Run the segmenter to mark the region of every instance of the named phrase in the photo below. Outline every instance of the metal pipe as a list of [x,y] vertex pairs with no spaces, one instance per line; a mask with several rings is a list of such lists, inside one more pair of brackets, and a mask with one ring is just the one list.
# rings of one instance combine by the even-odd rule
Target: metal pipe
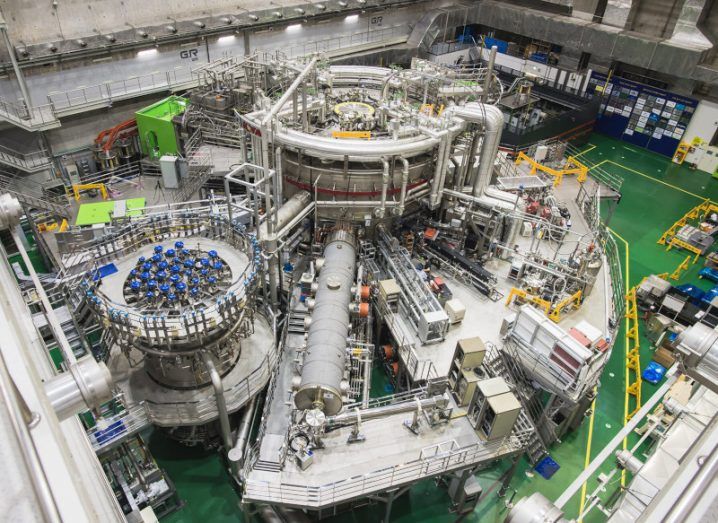
[[[4,384],[0,388],[0,397],[8,410],[12,432],[16,437],[16,443],[20,447],[23,460],[29,473],[31,485],[39,503],[39,508],[43,515],[46,522],[58,522],[63,521],[61,517],[44,469],[28,425],[25,421],[18,401],[11,396],[11,391],[14,387],[9,386],[13,382],[6,365],[4,355],[0,351],[0,383]],[[9,446],[6,440],[3,444]]]
[[301,410],[318,408],[328,415],[338,414],[343,405],[344,389],[343,385],[347,353],[347,339],[350,323],[349,305],[352,300],[352,286],[356,271],[356,249],[354,236],[347,231],[338,230],[331,235],[324,250],[324,263],[318,278],[318,289],[315,296],[314,307],[308,332],[305,357],[301,370],[301,382],[294,399],[296,407]]
[[389,172],[390,166],[388,161],[383,157],[381,161],[383,166],[382,177],[381,202],[380,207],[378,210],[378,218],[385,218],[386,203],[389,180]]
[[635,428],[663,397],[670,388],[675,382],[677,378],[677,374],[673,374],[668,377],[666,381],[651,397],[641,408],[600,452],[584,470],[561,495],[554,504],[559,509],[563,508],[574,495],[581,489],[583,484],[593,475],[608,457],[612,455],[613,451]]
[[33,107],[33,103],[22,72],[17,61],[14,49],[9,38],[7,23],[1,11],[0,12],[0,31],[2,35],[19,87],[30,115],[32,117]]
[[475,124],[483,124],[484,132],[480,155],[480,159],[473,189],[474,196],[481,196],[490,181],[493,170],[493,166],[498,153],[499,144],[504,122],[503,114],[499,108],[493,105],[470,103],[463,106],[449,106],[444,113]]
[[441,137],[436,163],[434,175],[432,181],[431,192],[429,202],[431,208],[435,208],[438,204],[439,185],[441,180],[441,175],[442,163],[445,149],[447,148],[447,141],[448,131],[445,131]]
[[[221,431],[221,436],[223,441],[223,445],[227,453],[231,450],[232,446],[231,432],[229,419],[224,392],[223,382],[214,362],[213,358],[208,351],[201,351],[200,353],[206,368],[210,376],[215,395]],[[236,474],[236,463],[230,460],[234,474]]]
[[486,104],[488,101],[489,91],[493,74],[493,72],[497,51],[498,50],[497,46],[492,46],[491,48],[486,76],[484,83],[482,97],[482,103]]
[[[275,170],[276,172],[274,182],[275,204],[278,208],[283,205],[283,183],[282,160],[282,147],[277,147],[275,150]],[[275,229],[280,227],[275,223]]]
[[401,217],[403,214],[405,209],[406,197],[409,175],[409,163],[407,159],[403,157],[400,157],[400,161],[401,161],[403,165],[401,183],[401,187],[399,209],[398,213]]
[[32,280],[38,295],[45,311],[45,315],[53,335],[57,342],[68,368],[76,364],[77,361],[70,344],[55,315],[54,310],[26,251],[21,239],[14,226],[10,226],[9,229],[28,272]]
[[359,417],[363,421],[389,416],[400,413],[411,412],[416,410],[420,406],[422,410],[430,409],[438,407],[445,407],[448,402],[447,398],[442,395],[432,396],[432,397],[419,400],[414,399],[398,403],[372,408],[359,410],[355,409],[348,410],[340,414],[326,418],[327,427],[335,427],[352,424],[356,423]]
[[244,453],[247,442],[248,441],[250,428],[256,401],[256,397],[253,397],[246,407],[241,419],[240,424],[237,430],[237,438],[228,454],[229,461],[237,464],[237,468],[242,465],[244,458]]
[[313,70],[315,65],[318,60],[318,56],[314,56],[280,98],[274,105],[263,119],[262,124],[263,128],[267,126],[293,94],[297,88],[301,85],[308,74]]

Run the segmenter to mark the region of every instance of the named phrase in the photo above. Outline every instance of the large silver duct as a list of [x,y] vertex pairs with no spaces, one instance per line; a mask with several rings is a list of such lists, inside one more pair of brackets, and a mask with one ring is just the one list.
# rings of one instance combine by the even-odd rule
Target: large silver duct
[[471,123],[484,125],[484,131],[478,168],[474,178],[473,195],[478,197],[483,195],[491,179],[494,163],[497,157],[504,120],[503,114],[499,108],[492,105],[476,103],[470,103],[463,106],[453,106],[448,108],[449,115],[454,116]]
[[352,300],[352,287],[356,270],[356,256],[355,237],[350,233],[342,230],[334,232],[329,238],[324,251],[324,262],[318,280],[318,287],[315,297],[312,319],[308,332],[307,348],[301,372],[300,386],[294,398],[297,409],[307,409],[318,408],[330,416],[338,413],[342,407],[342,383],[344,375],[350,318],[349,306]]
[[[299,191],[290,198],[277,210],[276,221],[274,228],[275,234],[280,231],[304,209],[311,201],[311,195],[305,191]],[[267,223],[266,219],[260,226],[260,238],[265,239],[269,238]]]

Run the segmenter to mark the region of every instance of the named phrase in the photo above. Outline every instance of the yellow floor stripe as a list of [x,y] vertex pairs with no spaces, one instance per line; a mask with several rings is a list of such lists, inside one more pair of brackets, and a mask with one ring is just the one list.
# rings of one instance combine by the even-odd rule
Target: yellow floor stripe
[[589,143],[590,147],[583,151],[575,155],[573,155],[573,158],[577,158],[595,149],[597,146]]
[[[584,470],[588,468],[591,460],[591,453],[592,439],[596,407],[596,401],[597,395],[592,402],[591,407],[592,410],[589,422],[588,435],[584,465]],[[587,486],[587,482],[584,482],[581,489],[581,493],[579,515],[582,514],[585,506]],[[578,523],[582,523],[582,518],[579,518]],[[594,389],[594,394],[596,394],[597,388]]]
[[[592,440],[596,407],[596,397],[592,403],[592,411],[589,422],[589,428],[584,465],[584,470],[589,466],[591,459],[591,452]],[[628,242],[620,235],[609,227],[609,232],[621,240],[625,247],[625,281],[626,293],[630,288],[629,284],[630,270],[629,266],[630,252]],[[583,483],[581,491],[579,515],[583,512],[585,505],[587,489],[587,484]],[[626,389],[624,400],[624,420],[628,415],[628,392]],[[624,361],[628,355],[625,352],[629,343],[626,338],[624,349]],[[626,368],[625,384],[628,385],[628,369]],[[622,485],[625,481],[625,473],[622,477]],[[627,441],[625,438],[623,444],[626,449]],[[579,523],[583,520],[579,519]]]
[[[629,243],[620,235],[613,230],[609,228],[611,233],[621,240],[625,247],[625,273],[624,277],[625,287],[625,292],[628,293],[630,289],[630,250]],[[630,376],[627,365],[625,368],[625,375],[624,414],[624,422],[628,418],[629,410],[629,394],[628,389]],[[629,326],[629,322],[628,318],[625,318],[625,322],[626,336],[624,340],[624,362],[628,356],[627,352],[629,344],[627,334]],[[626,477],[625,468],[621,475],[621,485],[625,486]],[[623,449],[627,449],[627,438],[624,438],[623,443]]]
[[704,201],[705,197],[692,192],[686,190],[677,186],[656,178],[621,164],[612,160],[605,160],[601,163],[607,162],[617,166],[625,170],[641,176],[668,187],[678,191],[689,195]]

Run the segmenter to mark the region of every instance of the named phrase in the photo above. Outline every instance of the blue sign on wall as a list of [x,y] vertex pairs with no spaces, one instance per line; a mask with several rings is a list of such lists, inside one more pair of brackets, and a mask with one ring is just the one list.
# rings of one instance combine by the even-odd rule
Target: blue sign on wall
[[590,96],[603,94],[596,127],[598,131],[661,154],[672,157],[687,127],[698,104],[697,100],[678,95],[664,90],[614,76],[607,83],[607,76],[592,71],[587,91]]

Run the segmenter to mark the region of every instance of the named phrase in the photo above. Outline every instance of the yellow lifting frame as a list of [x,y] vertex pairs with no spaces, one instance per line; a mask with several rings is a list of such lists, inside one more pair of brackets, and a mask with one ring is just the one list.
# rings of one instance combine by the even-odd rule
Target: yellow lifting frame
[[700,249],[674,236],[669,242],[666,250],[669,251],[674,247],[681,248],[695,254],[693,261],[694,265],[702,253]]
[[531,165],[530,174],[535,175],[538,170],[553,176],[554,180],[553,186],[556,187],[560,185],[564,175],[576,174],[578,182],[582,183],[587,179],[588,173],[588,167],[580,162],[574,157],[569,157],[563,169],[559,170],[544,165],[530,157],[522,151],[520,151],[514,163],[518,165],[525,161]]
[[108,193],[104,183],[93,183],[91,184],[72,184],[73,193],[75,200],[78,201],[80,200],[80,192],[84,190],[88,190],[95,189],[99,190],[103,200],[108,200]]
[[679,280],[683,272],[687,270],[691,256],[687,256],[669,276],[673,280]]
[[687,225],[689,221],[700,219],[701,220],[709,213],[718,211],[718,205],[714,204],[711,200],[707,199],[697,206],[691,209],[671,226],[669,229],[662,234],[657,243],[661,245],[667,245],[681,227]]
[[628,396],[634,398],[634,406],[633,410],[628,410],[625,419],[627,423],[641,407],[641,390],[642,382],[640,366],[640,342],[638,326],[638,312],[636,296],[636,287],[632,287],[626,295],[626,311],[625,315],[626,321],[626,360],[625,364],[627,369],[626,376],[627,378],[626,389]]
[[561,320],[561,316],[564,309],[568,307],[579,308],[582,298],[582,291],[578,290],[577,292],[570,296],[557,303],[554,308],[548,316],[551,320],[557,323]]
[[549,314],[551,305],[548,301],[536,296],[529,294],[525,290],[513,287],[510,292],[505,305],[506,307],[510,306],[513,301],[517,297],[527,302],[533,303],[539,307],[547,315]]

